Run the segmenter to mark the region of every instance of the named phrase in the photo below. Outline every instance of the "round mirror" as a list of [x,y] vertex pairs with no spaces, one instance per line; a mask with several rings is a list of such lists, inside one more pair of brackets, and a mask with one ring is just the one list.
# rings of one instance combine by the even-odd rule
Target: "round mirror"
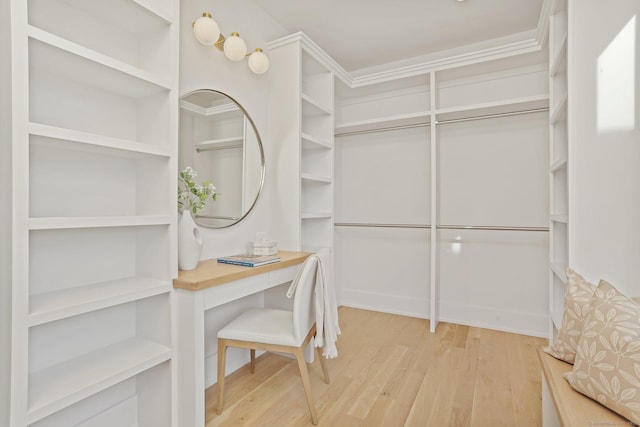
[[242,220],[253,208],[263,187],[265,169],[263,146],[258,132],[251,118],[242,106],[230,96],[215,90],[203,89],[189,93],[181,98],[180,103],[179,166],[181,172],[189,165],[197,174],[194,182],[201,183],[208,180],[216,187],[216,201],[209,200],[194,216],[197,224],[206,227],[221,228],[230,226]]

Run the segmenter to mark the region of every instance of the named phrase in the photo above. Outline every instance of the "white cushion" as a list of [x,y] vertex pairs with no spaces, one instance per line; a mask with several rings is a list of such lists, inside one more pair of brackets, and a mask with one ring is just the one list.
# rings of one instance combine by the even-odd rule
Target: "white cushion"
[[223,328],[218,333],[218,338],[236,340],[256,342],[271,344],[291,346],[299,346],[303,343],[295,341],[293,327],[293,312],[282,310],[254,308],[248,310],[239,316]]

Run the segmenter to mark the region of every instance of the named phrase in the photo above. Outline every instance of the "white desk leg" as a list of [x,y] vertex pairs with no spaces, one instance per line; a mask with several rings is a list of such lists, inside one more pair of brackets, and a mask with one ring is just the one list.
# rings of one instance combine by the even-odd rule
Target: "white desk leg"
[[178,426],[204,427],[205,408],[204,395],[205,386],[204,381],[204,307],[202,294],[197,292],[175,289],[175,308],[174,312],[176,317],[175,340],[174,338],[176,356],[175,373],[175,382],[177,390],[177,412]]

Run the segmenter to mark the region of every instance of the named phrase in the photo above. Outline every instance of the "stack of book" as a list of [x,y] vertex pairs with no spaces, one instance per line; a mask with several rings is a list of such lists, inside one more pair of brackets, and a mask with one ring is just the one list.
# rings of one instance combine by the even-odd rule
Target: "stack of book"
[[217,261],[219,263],[231,264],[249,267],[254,267],[269,264],[281,261],[278,255],[243,255],[235,255],[218,258]]

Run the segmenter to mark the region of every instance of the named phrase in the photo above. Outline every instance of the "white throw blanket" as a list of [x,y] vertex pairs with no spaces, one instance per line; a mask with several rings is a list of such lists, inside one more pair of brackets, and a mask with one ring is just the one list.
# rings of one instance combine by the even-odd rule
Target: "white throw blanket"
[[[338,354],[336,345],[337,337],[341,332],[339,327],[336,295],[333,280],[333,276],[331,254],[328,248],[324,248],[311,256],[317,258],[318,266],[316,271],[315,292],[314,298],[315,302],[316,328],[315,347],[323,347],[323,356],[326,358],[336,358]],[[289,299],[295,294],[295,289],[294,285],[298,283],[297,276],[286,294]]]

